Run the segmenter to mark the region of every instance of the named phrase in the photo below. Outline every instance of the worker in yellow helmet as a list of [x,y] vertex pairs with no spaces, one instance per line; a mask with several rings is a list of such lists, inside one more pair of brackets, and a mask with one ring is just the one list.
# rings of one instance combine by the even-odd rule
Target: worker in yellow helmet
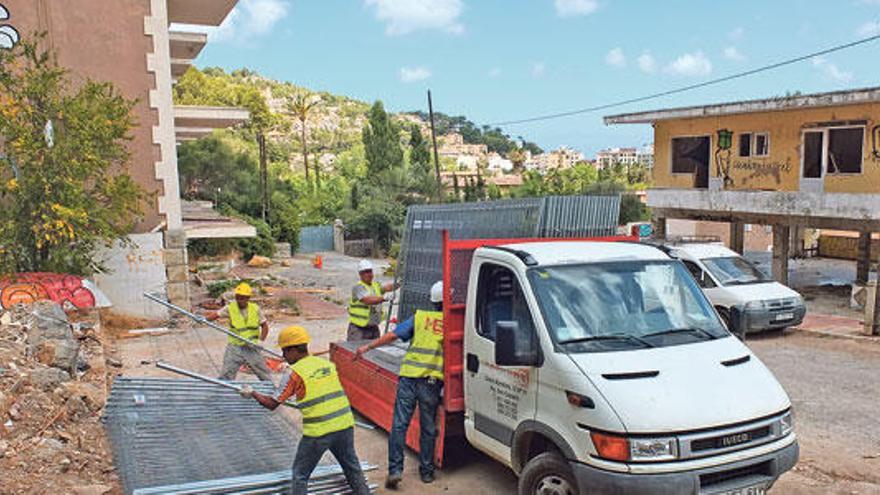
[[307,495],[310,476],[325,452],[329,449],[341,467],[351,490],[356,495],[365,495],[370,493],[354,447],[354,417],[347,397],[339,380],[335,365],[326,359],[310,355],[308,349],[310,338],[306,330],[299,326],[289,326],[281,331],[278,338],[278,344],[286,361],[290,366],[276,394],[273,397],[255,392],[249,387],[242,387],[241,396],[253,398],[268,410],[273,410],[294,396],[302,414],[303,436],[297,449],[292,469],[292,495]]
[[[236,287],[234,292],[235,300],[218,311],[207,314],[206,318],[212,321],[222,318],[228,319],[230,331],[255,344],[266,339],[269,330],[268,321],[264,318],[258,305],[249,301],[253,295],[253,290],[249,284],[242,282]],[[272,375],[259,349],[231,336],[227,340],[227,346],[224,354],[222,370],[219,378],[223,380],[234,380],[242,364],[246,364],[261,381],[272,381]]]

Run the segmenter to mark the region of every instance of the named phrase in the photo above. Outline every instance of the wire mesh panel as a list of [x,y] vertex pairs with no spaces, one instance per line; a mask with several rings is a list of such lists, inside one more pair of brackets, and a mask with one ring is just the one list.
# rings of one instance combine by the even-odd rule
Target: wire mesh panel
[[301,228],[299,235],[299,253],[311,253],[327,251],[332,251],[334,248],[334,228],[331,224],[326,226],[311,226]]
[[[442,278],[442,231],[447,230],[451,239],[494,239],[605,236],[616,234],[620,195],[550,197],[439,205],[416,205],[408,209],[403,241],[401,247],[401,266],[398,272],[402,280],[401,298],[397,318],[402,321],[412,315],[416,309],[430,307],[429,294],[431,285]],[[453,260],[457,273],[466,273],[471,258]],[[464,297],[464,293],[452,295],[454,299]]]
[[[243,399],[233,392],[197,380],[119,377],[114,382],[103,417],[117,467],[126,493],[131,494],[137,489],[238,476],[254,475],[289,469],[301,434],[287,414],[268,412],[253,400]],[[272,384],[265,382],[246,382],[262,393],[272,393]]]

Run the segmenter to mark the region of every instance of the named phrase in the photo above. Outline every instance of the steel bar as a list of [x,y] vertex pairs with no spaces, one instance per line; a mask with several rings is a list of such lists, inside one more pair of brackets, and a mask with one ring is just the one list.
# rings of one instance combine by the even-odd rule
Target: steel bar
[[[209,377],[198,373],[183,369],[161,361],[160,361],[155,364],[159,368],[202,381],[240,392],[243,388],[242,386],[227,382],[222,380]],[[295,408],[299,408],[299,406],[293,402],[287,401],[283,404]]]
[[257,349],[279,359],[283,359],[283,355],[279,353],[264,347],[234,333],[208,320],[203,316],[195,314],[149,293],[142,294],[148,299],[184,315],[197,322],[225,334],[242,342],[249,346]]

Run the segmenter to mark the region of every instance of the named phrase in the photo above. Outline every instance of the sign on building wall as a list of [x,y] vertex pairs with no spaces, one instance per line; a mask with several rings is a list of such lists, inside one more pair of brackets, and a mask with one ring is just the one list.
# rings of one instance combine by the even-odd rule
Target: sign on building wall
[[0,4],[0,48],[5,49],[11,49],[19,42],[20,38],[19,34],[15,27],[7,22],[11,17],[7,8],[2,4]]

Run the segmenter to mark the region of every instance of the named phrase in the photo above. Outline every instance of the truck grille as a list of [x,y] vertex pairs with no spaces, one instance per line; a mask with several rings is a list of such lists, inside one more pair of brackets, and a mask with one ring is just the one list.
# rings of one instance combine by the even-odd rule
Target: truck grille
[[787,413],[748,423],[698,432],[679,435],[679,459],[688,459],[712,456],[749,448],[780,439],[782,435],[781,420]]
[[776,299],[767,301],[767,306],[769,310],[774,312],[789,311],[794,310],[797,304],[797,298],[783,298],[781,299]]
[[707,438],[700,439],[691,441],[691,452],[699,452],[708,450],[721,449],[752,442],[767,437],[772,433],[769,425],[747,431]]
[[732,480],[752,476],[765,476],[770,475],[770,463],[768,461],[753,465],[700,475],[700,485],[703,490]]

